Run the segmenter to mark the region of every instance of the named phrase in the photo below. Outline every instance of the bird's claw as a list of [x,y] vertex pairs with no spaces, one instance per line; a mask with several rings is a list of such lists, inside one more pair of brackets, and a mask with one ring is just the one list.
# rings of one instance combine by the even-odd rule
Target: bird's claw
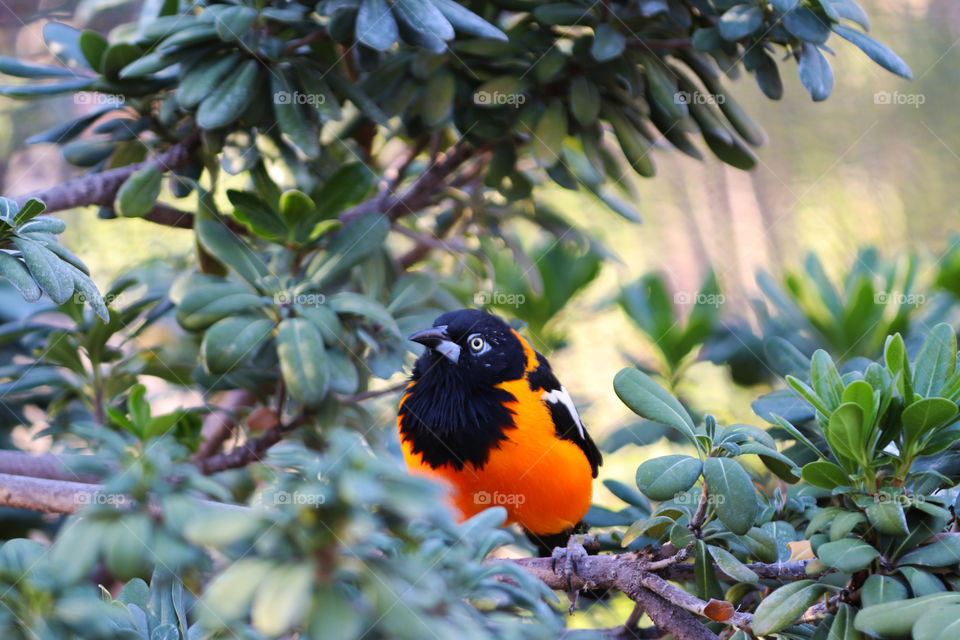
[[588,556],[587,546],[593,547],[598,544],[596,538],[587,534],[575,534],[570,536],[566,547],[555,547],[551,555],[551,568],[553,572],[566,582],[568,595],[570,599],[570,606],[569,613],[573,613],[577,600],[579,589],[573,589],[573,577],[581,578],[578,574],[578,563]]

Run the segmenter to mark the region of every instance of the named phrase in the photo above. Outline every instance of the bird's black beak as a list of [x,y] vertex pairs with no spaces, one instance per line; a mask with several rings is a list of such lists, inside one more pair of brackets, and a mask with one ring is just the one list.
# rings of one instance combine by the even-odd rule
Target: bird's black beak
[[455,364],[458,363],[461,351],[461,347],[451,340],[449,336],[446,332],[447,326],[439,326],[419,331],[410,336],[409,340],[419,343],[439,353]]

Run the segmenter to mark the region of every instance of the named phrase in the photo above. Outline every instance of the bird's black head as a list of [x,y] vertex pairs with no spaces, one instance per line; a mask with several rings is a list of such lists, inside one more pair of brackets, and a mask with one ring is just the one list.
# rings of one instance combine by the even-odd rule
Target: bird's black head
[[522,376],[526,362],[524,347],[517,335],[506,323],[492,314],[470,309],[465,309],[446,313],[438,317],[431,328],[420,331],[410,336],[410,340],[426,345],[427,349],[417,362],[417,368],[421,374],[433,369],[439,374],[459,374],[476,385],[489,384],[518,379]]

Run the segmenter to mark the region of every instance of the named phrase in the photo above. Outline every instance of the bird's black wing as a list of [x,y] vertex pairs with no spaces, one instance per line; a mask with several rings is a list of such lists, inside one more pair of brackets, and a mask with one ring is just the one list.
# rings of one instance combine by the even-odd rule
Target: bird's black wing
[[565,390],[553,373],[546,358],[537,353],[538,367],[529,373],[527,377],[531,390],[542,392],[544,400],[550,410],[558,437],[573,441],[582,449],[591,466],[593,477],[597,477],[599,467],[602,463],[602,456],[583,424],[569,393]]

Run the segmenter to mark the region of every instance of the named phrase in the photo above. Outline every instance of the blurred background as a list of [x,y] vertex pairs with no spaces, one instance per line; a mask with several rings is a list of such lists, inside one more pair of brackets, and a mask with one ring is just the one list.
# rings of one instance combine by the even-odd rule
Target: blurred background
[[[655,154],[659,175],[651,181],[630,176],[634,203],[644,218],[641,224],[626,221],[590,198],[554,187],[543,192],[543,199],[607,247],[616,257],[549,326],[561,340],[538,340],[557,347],[548,353],[561,379],[574,395],[591,430],[601,439],[634,419],[610,391],[613,375],[626,364],[637,363],[657,369],[657,348],[614,303],[621,286],[649,272],[661,272],[680,314],[689,308],[708,269],[713,268],[723,293],[714,300],[720,317],[752,318],[749,301],[758,295],[755,274],[763,269],[777,276],[800,265],[809,250],[818,254],[827,273],[838,280],[855,262],[860,248],[874,245],[884,257],[895,257],[911,249],[921,256],[916,280],[929,283],[940,257],[950,248],[952,233],[960,228],[957,209],[960,198],[960,123],[957,118],[956,88],[960,75],[960,3],[930,0],[862,1],[873,21],[871,34],[894,49],[912,68],[915,79],[910,83],[885,72],[842,39],[835,45],[851,49],[832,61],[838,79],[832,95],[825,103],[813,103],[794,74],[784,74],[785,94],[780,104],[767,100],[749,77],[728,83],[732,94],[767,131],[770,142],[758,152],[760,163],[750,174],[727,167],[711,157],[701,163],[669,150]],[[63,214],[68,226],[62,240],[89,265],[101,289],[122,272],[151,260],[162,269],[186,265],[192,260],[193,233],[131,219],[100,220],[92,208]],[[53,144],[25,145],[30,136],[97,108],[89,94],[31,102],[0,99],[0,193],[13,197],[63,180],[72,173]],[[105,32],[137,15],[141,2],[0,2],[0,55],[44,61],[50,58],[39,33],[43,22],[54,19]],[[720,420],[764,423],[751,411],[750,402],[758,392],[734,386],[720,366],[699,359],[674,380],[693,408],[714,413]],[[662,439],[650,448],[632,448],[609,458],[601,477],[628,476],[639,459],[680,446]],[[392,407],[386,402],[381,416],[387,436],[392,435]]]

